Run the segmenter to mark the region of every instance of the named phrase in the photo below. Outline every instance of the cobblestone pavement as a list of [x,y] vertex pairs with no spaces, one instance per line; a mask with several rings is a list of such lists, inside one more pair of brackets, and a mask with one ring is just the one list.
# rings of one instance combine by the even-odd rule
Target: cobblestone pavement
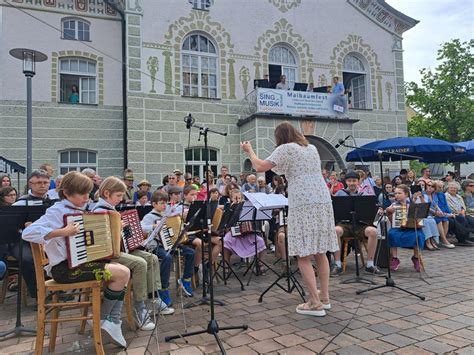
[[[358,295],[354,292],[367,286],[360,284],[344,284],[340,282],[355,273],[353,255],[349,256],[348,268],[343,276],[331,279],[331,289],[332,308],[326,317],[319,318],[295,314],[295,306],[301,301],[296,291],[288,294],[276,287],[266,294],[262,303],[258,302],[259,295],[274,281],[276,275],[269,271],[263,276],[253,278],[249,286],[242,292],[235,278],[230,278],[227,287],[220,283],[215,286],[216,299],[225,301],[226,306],[216,306],[215,314],[220,326],[247,324],[248,330],[223,331],[219,333],[228,354],[249,354],[264,353],[300,355],[318,353],[358,354],[375,353],[408,354],[449,353],[474,354],[474,248],[458,247],[452,250],[428,251],[423,252],[427,273],[415,274],[410,258],[411,250],[400,251],[401,266],[394,276],[397,285],[426,296],[425,301],[390,288]],[[198,306],[182,311],[180,296],[174,296],[176,314],[159,320],[158,325],[159,345],[153,337],[150,342],[149,353],[194,354],[215,353],[219,350],[213,336],[206,334],[187,338],[187,344],[182,338],[170,343],[163,342],[165,336],[206,328],[210,315],[208,306]],[[83,335],[78,334],[79,327],[77,322],[61,323],[57,340],[56,353],[75,352],[94,353],[90,329]],[[130,332],[124,320],[123,327],[129,346],[126,352],[105,341],[106,354],[144,354],[150,338],[150,332]],[[0,342],[0,354],[17,353],[33,353],[35,337],[26,337],[10,338]],[[0,306],[0,332],[12,328],[15,323],[15,298],[8,292],[6,303]],[[23,322],[26,326],[35,327],[35,313],[30,305],[22,312]],[[270,253],[264,258],[269,262],[274,261],[274,256]],[[201,296],[201,289],[197,289],[194,300]],[[378,284],[383,283],[384,278],[374,277]],[[240,277],[244,273],[242,269],[237,272]],[[46,336],[45,345],[49,342]]]

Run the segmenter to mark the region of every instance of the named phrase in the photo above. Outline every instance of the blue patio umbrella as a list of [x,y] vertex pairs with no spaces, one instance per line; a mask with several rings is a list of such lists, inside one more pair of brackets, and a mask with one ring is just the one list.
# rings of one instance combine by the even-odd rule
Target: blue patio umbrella
[[465,148],[465,152],[464,153],[456,154],[451,160],[450,158],[450,162],[473,162],[474,160],[474,138],[473,140],[461,142],[456,143],[456,144]]
[[394,160],[392,161],[407,160],[422,160],[426,162],[435,162],[441,159],[448,160],[457,154],[465,152],[465,148],[452,143],[437,139],[425,137],[396,137],[390,139],[375,141],[362,146],[348,153],[346,157],[346,161],[379,161],[378,151],[383,151],[382,161]]

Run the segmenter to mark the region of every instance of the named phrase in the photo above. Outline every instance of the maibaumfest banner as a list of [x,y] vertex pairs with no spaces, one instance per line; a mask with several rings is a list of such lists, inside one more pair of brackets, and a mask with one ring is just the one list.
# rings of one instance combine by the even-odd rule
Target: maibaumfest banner
[[343,96],[324,93],[308,92],[259,88],[257,92],[257,113],[263,113],[284,114],[298,116],[314,116],[339,117],[347,117],[347,98]]

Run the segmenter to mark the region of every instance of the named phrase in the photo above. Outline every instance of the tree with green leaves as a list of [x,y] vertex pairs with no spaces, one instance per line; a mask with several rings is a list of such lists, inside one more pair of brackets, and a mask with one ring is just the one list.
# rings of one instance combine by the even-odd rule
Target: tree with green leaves
[[474,39],[464,43],[456,39],[449,42],[444,43],[438,51],[438,57],[439,65],[433,70],[425,68],[421,70],[421,86],[414,82],[406,83],[406,102],[418,113],[408,123],[409,136],[424,136],[456,142],[474,139]]

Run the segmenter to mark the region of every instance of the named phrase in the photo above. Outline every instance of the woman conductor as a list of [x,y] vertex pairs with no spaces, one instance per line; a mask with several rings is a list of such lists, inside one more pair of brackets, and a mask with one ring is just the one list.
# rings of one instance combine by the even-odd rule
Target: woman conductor
[[[288,181],[289,210],[288,221],[288,248],[289,256],[298,256],[298,265],[310,295],[309,302],[297,306],[296,313],[317,316],[326,316],[325,310],[331,309],[329,297],[329,265],[326,252],[334,252],[338,250],[332,204],[330,194],[322,175],[321,170],[319,153],[315,147],[309,144],[305,137],[288,122],[283,122],[275,128],[275,138],[277,147],[267,159],[263,160],[258,158],[249,142],[241,142],[241,148],[249,157],[257,172],[264,172],[271,169],[277,174],[284,175]],[[321,294],[318,295],[316,279],[311,262],[312,255],[316,259],[318,274],[320,280]]]

